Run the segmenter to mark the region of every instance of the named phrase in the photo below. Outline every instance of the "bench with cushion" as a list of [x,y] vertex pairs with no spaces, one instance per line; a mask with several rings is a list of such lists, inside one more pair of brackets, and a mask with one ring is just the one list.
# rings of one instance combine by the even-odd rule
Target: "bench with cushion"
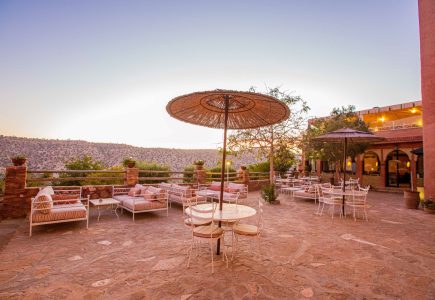
[[156,211],[166,211],[166,215],[168,216],[168,193],[166,190],[152,186],[145,186],[137,184],[132,188],[127,188],[113,187],[113,194],[112,198],[120,201],[120,206],[122,210],[126,210],[132,213],[132,218],[134,222],[135,219],[135,214],[140,213]]
[[316,204],[318,197],[318,195],[317,190],[315,185],[307,185],[301,187],[301,190],[294,191],[294,195],[293,193],[294,198],[300,198],[309,199],[313,199]]
[[[237,198],[247,198],[248,193],[248,189],[247,185],[230,182],[227,184],[225,181],[224,186],[224,202],[226,198],[231,199],[236,195],[239,194]],[[213,197],[218,199],[219,197],[220,191],[220,187],[221,183],[219,182],[215,182],[215,181],[210,184],[201,185],[199,186],[200,194],[202,190],[203,191],[204,191],[210,195],[215,195],[211,197]]]
[[[185,201],[185,199],[189,199],[193,197],[197,196],[197,190],[193,188],[189,185],[182,185],[165,183],[161,183],[157,186],[167,191],[169,199],[170,204],[171,206],[173,201],[174,202],[183,205],[183,201]],[[202,197],[197,197],[196,199],[197,203],[204,202],[206,201],[206,199]]]
[[61,223],[65,222],[86,221],[86,226],[88,229],[89,217],[89,195],[86,199],[81,197],[81,188],[73,189],[57,189],[55,190],[51,187],[42,188],[35,197],[31,199],[31,207],[29,219],[30,228],[29,231],[29,236],[32,236],[32,227],[49,224]]

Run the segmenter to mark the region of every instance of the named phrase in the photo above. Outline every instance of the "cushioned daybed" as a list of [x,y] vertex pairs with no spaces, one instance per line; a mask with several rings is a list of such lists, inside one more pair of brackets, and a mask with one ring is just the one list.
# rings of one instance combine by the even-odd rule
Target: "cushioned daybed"
[[29,219],[30,227],[29,232],[29,236],[32,236],[32,228],[35,226],[58,223],[81,221],[86,221],[86,228],[88,228],[89,218],[89,196],[86,198],[81,198],[81,188],[77,189],[63,189],[55,190],[51,187],[42,188],[35,197],[31,199],[31,207]]
[[112,198],[120,201],[120,206],[122,210],[126,210],[132,213],[132,218],[134,222],[135,219],[135,214],[140,213],[156,211],[166,211],[166,215],[168,216],[168,193],[166,190],[152,186],[145,186],[137,184],[132,188],[125,188],[113,187],[113,194]]

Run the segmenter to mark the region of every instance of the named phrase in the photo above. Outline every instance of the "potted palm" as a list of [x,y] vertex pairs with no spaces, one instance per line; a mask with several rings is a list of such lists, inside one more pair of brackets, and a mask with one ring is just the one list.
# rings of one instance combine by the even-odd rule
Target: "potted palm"
[[23,166],[26,162],[27,158],[23,155],[18,155],[11,157],[11,160],[14,166]]
[[263,186],[261,189],[261,196],[267,203],[272,204],[278,204],[281,202],[276,198],[278,198],[278,194],[276,190],[275,184],[270,184]]
[[410,209],[418,209],[420,202],[420,193],[414,189],[414,187],[412,179],[412,170],[411,172],[411,189],[409,190],[405,190],[404,193],[405,206]]
[[431,214],[435,214],[435,203],[432,199],[428,199],[423,202],[424,211]]

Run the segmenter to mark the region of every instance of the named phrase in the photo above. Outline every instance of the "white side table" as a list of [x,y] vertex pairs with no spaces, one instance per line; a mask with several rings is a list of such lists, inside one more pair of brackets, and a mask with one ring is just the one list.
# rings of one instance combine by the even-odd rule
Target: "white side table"
[[119,208],[120,201],[117,200],[112,198],[104,198],[100,199],[94,199],[90,200],[90,202],[93,206],[97,208],[98,212],[98,223],[100,219],[100,214],[102,209],[108,209],[114,212],[118,219],[119,221],[119,216],[117,212],[118,206]]

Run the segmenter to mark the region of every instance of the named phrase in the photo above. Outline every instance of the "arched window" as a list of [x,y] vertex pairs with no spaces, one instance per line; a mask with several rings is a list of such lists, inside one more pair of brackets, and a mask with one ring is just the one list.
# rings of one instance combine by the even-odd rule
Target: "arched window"
[[380,163],[378,155],[374,152],[369,151],[364,154],[363,163],[363,174],[366,175],[380,175]]

